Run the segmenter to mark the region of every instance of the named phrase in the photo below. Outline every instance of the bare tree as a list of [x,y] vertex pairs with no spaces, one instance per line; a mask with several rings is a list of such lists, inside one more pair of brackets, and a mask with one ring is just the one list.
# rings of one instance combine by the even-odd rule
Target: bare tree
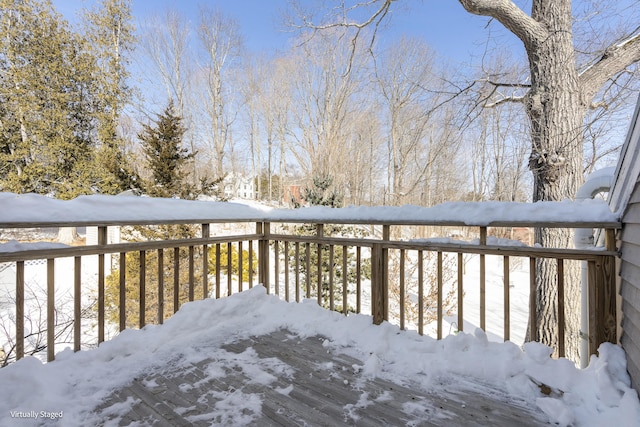
[[[293,82],[290,77],[294,72],[295,64],[291,57],[283,56],[257,61],[249,77],[250,81],[246,88],[249,107],[255,116],[255,122],[252,126],[252,137],[258,137],[258,141],[254,145],[259,163],[262,157],[260,140],[266,143],[266,164],[257,166],[260,171],[265,170],[266,184],[265,194],[270,201],[275,200],[282,201],[284,177],[287,173],[286,160],[290,151],[289,142],[291,131],[290,118],[293,105],[292,98]],[[254,132],[257,125],[262,132]],[[278,175],[278,179],[274,181],[274,175]],[[260,184],[262,179],[257,180]]]
[[[424,156],[430,157],[425,142],[431,120],[432,99],[426,89],[432,80],[432,54],[424,42],[414,39],[403,38],[389,46],[376,65],[376,80],[386,108],[387,146],[388,161],[387,168],[387,189],[391,204],[403,204],[407,202],[407,196],[424,177],[429,165]],[[431,161],[437,156],[432,156]]]
[[[498,21],[519,38],[523,45],[529,61],[529,86],[521,96],[504,98],[504,102],[523,102],[530,125],[531,151],[529,166],[534,176],[533,200],[560,200],[574,196],[583,180],[583,127],[585,118],[597,95],[607,86],[618,80],[620,74],[640,59],[640,27],[633,28],[626,34],[605,47],[589,54],[576,54],[573,34],[572,2],[568,0],[532,0],[531,15],[527,14],[510,0],[459,0],[469,13],[491,17]],[[537,278],[538,325],[529,325],[536,330],[537,339],[557,348],[557,288],[555,267],[549,263],[539,262]],[[567,343],[567,355],[575,360],[578,356],[579,316],[579,280],[569,280],[567,289],[568,309],[567,334],[570,338]],[[569,230],[536,229],[535,241],[545,246],[569,245],[572,239]],[[575,59],[584,56],[582,68]],[[496,88],[503,86],[501,82],[493,82]]]
[[[195,131],[190,104],[190,86],[193,74],[193,54],[189,47],[190,28],[187,20],[176,11],[167,9],[164,15],[155,15],[143,24],[140,45],[143,53],[154,67],[153,71],[157,72],[163,85],[167,100],[174,99],[177,115],[183,119],[187,131],[184,140],[192,153],[197,152]],[[193,162],[192,177],[195,183],[197,179],[196,168],[196,162]],[[166,104],[165,100],[161,100],[160,104]],[[147,111],[146,116],[152,116]]]
[[[522,42],[529,64],[529,71],[525,82],[486,81],[495,89],[479,105],[513,102],[522,104],[530,125],[531,150],[529,167],[533,174],[533,200],[560,200],[573,197],[583,180],[583,133],[585,118],[590,108],[597,107],[602,100],[604,106],[620,80],[629,74],[631,66],[640,60],[640,28],[637,24],[638,7],[626,9],[626,15],[636,16],[613,34],[588,32],[597,42],[585,46],[590,49],[578,50],[573,31],[572,0],[531,0],[531,14],[526,13],[511,0],[458,0],[469,13],[485,16],[499,22]],[[393,5],[394,0],[373,0],[367,2],[345,1],[316,23],[310,18],[303,19],[304,23],[317,29],[338,26],[356,28],[359,36],[362,28],[369,26],[379,27]],[[557,287],[554,268],[546,263],[539,263],[537,290],[538,324],[534,326],[538,340],[557,348]],[[567,353],[570,358],[577,359],[579,290],[577,280],[570,280],[567,289],[568,308],[567,315]],[[571,245],[571,234],[568,230],[540,229],[536,231],[536,242],[544,246]],[[513,94],[497,100],[492,96],[502,88],[514,88]],[[358,21],[352,18],[364,10],[368,16]]]
[[355,113],[351,120],[350,126],[351,132],[349,139],[348,152],[347,156],[350,160],[352,165],[345,177],[344,192],[345,204],[362,205],[383,204],[383,195],[376,190],[381,185],[380,178],[384,176],[385,162],[384,158],[382,130],[379,115],[379,104],[372,100],[366,107]]
[[296,147],[292,153],[306,176],[334,176],[333,185],[340,190],[344,188],[345,176],[352,167],[352,163],[345,150],[352,143],[350,127],[358,104],[358,97],[362,95],[358,90],[366,63],[362,45],[357,44],[354,51],[351,48],[349,32],[340,29],[320,33],[298,47],[295,60],[301,65],[292,77],[295,81],[294,96],[295,109],[292,113],[293,128],[299,130],[294,133]]
[[198,36],[205,53],[205,58],[202,73],[205,82],[204,103],[210,128],[205,134],[211,137],[211,150],[214,156],[214,174],[217,179],[225,175],[225,159],[232,150],[232,134],[231,127],[237,114],[232,108],[232,95],[234,91],[230,89],[230,71],[239,61],[241,56],[243,43],[239,27],[236,21],[223,15],[220,11],[210,9],[202,6],[199,13],[201,18],[197,31]]
[[192,74],[190,53],[188,49],[190,28],[184,17],[174,10],[167,10],[163,16],[156,15],[149,19],[142,27],[141,46],[143,51],[155,66],[155,70],[161,78],[167,98],[175,100],[177,110],[180,116],[184,116],[190,78]]
[[[25,302],[23,323],[25,328],[24,341],[24,355],[46,357],[47,345],[47,328],[51,325],[47,324],[47,290],[35,283],[27,283],[25,287]],[[16,325],[15,311],[8,308],[15,308],[16,304],[15,295],[7,290],[0,295],[0,367],[4,367],[15,361],[17,356]],[[54,304],[54,341],[56,345],[73,345],[74,330],[73,305],[73,295],[69,292],[57,292]],[[85,321],[89,320],[93,321],[96,316],[96,299],[92,297],[81,306],[81,319]],[[84,347],[92,347],[94,344],[85,344]]]

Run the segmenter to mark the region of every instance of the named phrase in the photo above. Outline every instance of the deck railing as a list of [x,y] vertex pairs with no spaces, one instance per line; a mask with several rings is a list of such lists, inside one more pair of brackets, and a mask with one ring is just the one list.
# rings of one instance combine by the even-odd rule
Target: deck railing
[[[202,297],[219,298],[262,284],[267,290],[289,301],[315,297],[319,304],[346,314],[353,312],[370,314],[377,325],[385,320],[396,322],[401,328],[414,327],[421,335],[432,319],[436,339],[445,336],[444,323],[448,311],[456,313],[457,330],[463,330],[465,322],[464,294],[472,287],[479,286],[479,327],[486,330],[487,256],[496,256],[502,259],[503,295],[503,339],[511,339],[511,268],[514,257],[527,259],[529,267],[529,325],[536,325],[536,276],[538,260],[546,259],[554,262],[558,286],[558,356],[565,355],[565,263],[572,260],[587,262],[588,269],[589,353],[594,354],[601,342],[616,342],[615,233],[621,224],[613,222],[530,223],[505,221],[483,225],[471,225],[452,222],[353,221],[348,224],[327,220],[317,223],[271,219],[267,221],[238,221],[255,230],[231,235],[220,235],[216,230],[222,223],[193,224],[188,221],[174,221],[170,223],[196,225],[200,230],[194,238],[116,243],[108,242],[108,227],[158,227],[157,223],[56,224],[69,227],[95,225],[98,231],[97,244],[56,248],[20,250],[0,253],[0,264],[15,267],[15,294],[10,299],[15,317],[15,329],[5,339],[5,361],[19,359],[39,349],[25,348],[25,319],[31,318],[25,305],[25,261],[46,260],[46,327],[41,332],[46,338],[47,361],[54,360],[59,337],[55,327],[59,309],[56,305],[56,265],[61,258],[73,258],[73,350],[78,351],[88,343],[82,342],[83,316],[82,301],[89,291],[95,299],[96,339],[98,345],[106,339],[105,331],[111,326],[121,331],[127,327],[127,301],[128,281],[127,254],[137,254],[136,279],[138,304],[138,328],[150,323],[162,323],[169,313],[175,313],[183,303]],[[512,245],[500,240],[493,242],[487,238],[497,230],[508,230],[514,227],[598,228],[605,231],[607,243],[605,248],[585,250]],[[472,244],[449,239],[405,240],[410,228],[430,228],[461,231],[477,240]],[[111,275],[118,275],[118,323],[110,325],[105,312],[105,279]],[[466,283],[464,273],[468,256],[478,256],[478,283]],[[94,284],[86,283],[82,271],[87,262],[96,257],[97,274]],[[156,302],[158,315],[148,318],[149,298]],[[181,275],[179,258],[185,259],[188,276]],[[332,235],[327,228],[345,227],[341,235]],[[146,260],[153,256],[156,271],[149,271]],[[164,278],[168,265],[173,266],[173,277]],[[529,340],[536,341],[535,328],[529,328]],[[105,255],[112,255],[115,261],[112,266],[105,262]],[[20,224],[19,227],[39,227],[51,224]],[[182,285],[189,289],[185,296],[178,292]],[[146,283],[152,275],[154,290]],[[198,281],[196,271],[204,272]],[[221,261],[226,251],[226,265]],[[213,263],[209,253],[216,254]]]

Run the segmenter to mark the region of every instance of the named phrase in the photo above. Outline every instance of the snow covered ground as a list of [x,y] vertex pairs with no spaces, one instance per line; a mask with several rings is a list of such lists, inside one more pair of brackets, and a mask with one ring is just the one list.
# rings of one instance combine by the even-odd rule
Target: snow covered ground
[[[517,397],[533,402],[558,425],[595,426],[640,426],[640,403],[636,392],[631,389],[623,349],[613,345],[603,345],[586,370],[580,370],[567,360],[554,360],[549,357],[551,350],[541,344],[529,343],[521,347],[513,343],[501,343],[502,294],[501,266],[489,264],[487,281],[487,334],[470,327],[477,324],[477,289],[465,287],[465,317],[470,319],[464,333],[450,335],[439,341],[387,324],[375,327],[367,315],[345,316],[322,309],[313,300],[300,303],[286,303],[272,295],[267,295],[262,287],[221,300],[208,300],[187,304],[163,326],[148,326],[142,330],[128,330],[94,350],[77,353],[68,350],[58,353],[56,363],[46,364],[31,356],[0,370],[0,382],[5,390],[12,390],[0,402],[0,425],[25,425],[46,423],[61,415],[60,425],[81,426],[99,423],[90,411],[115,389],[124,386],[132,378],[170,361],[180,367],[207,358],[199,349],[285,328],[304,337],[319,334],[327,337],[326,345],[338,348],[366,361],[362,369],[372,375],[418,381],[424,387],[434,386],[441,377],[454,384],[461,378],[470,378],[502,388]],[[503,204],[448,204],[433,208],[406,207],[398,208],[349,208],[342,210],[315,208],[290,211],[233,204],[123,197],[89,196],[63,202],[39,196],[0,193],[0,202],[5,207],[0,213],[0,223],[78,221],[110,221],[161,220],[180,218],[265,218],[311,219],[340,218],[345,221],[372,219],[445,219],[484,225],[493,220],[564,221],[568,218],[584,221],[617,221],[603,201],[566,202],[535,204],[510,204],[508,211]],[[528,292],[526,281],[519,280],[519,274],[527,274],[524,267],[512,273],[512,340],[522,342]],[[220,358],[221,368],[237,366],[248,372],[261,368],[255,359],[247,355],[239,359]],[[220,406],[222,418],[240,424],[246,419],[234,405]],[[260,413],[261,396],[250,396],[242,405],[251,405],[253,413]],[[542,396],[536,383],[543,383],[557,391],[552,397]],[[477,269],[472,258],[468,266],[470,278],[464,283],[474,283],[472,276]],[[12,251],[26,249],[12,242],[0,250]],[[116,413],[124,413],[128,406],[110,408]]]

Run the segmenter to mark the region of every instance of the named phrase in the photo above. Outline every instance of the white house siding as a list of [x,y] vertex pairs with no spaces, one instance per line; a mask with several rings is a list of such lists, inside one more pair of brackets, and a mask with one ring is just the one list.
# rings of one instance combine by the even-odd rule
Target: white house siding
[[640,178],[640,96],[639,96],[626,139],[622,148],[619,161],[616,170],[615,181],[608,200],[612,211],[622,213],[622,230],[619,236],[618,246],[621,251],[619,278],[619,286],[621,299],[619,315],[621,326],[620,343],[626,352],[628,369],[635,389],[640,391]]
[[620,341],[627,354],[628,370],[632,378],[635,390],[640,390],[640,183],[637,182],[630,198],[629,204],[623,217],[623,229],[621,235],[620,291],[622,298],[622,335]]

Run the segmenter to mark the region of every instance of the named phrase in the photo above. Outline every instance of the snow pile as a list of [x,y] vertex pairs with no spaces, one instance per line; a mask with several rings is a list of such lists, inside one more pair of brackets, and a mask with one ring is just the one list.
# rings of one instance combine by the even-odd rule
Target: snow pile
[[[208,373],[211,379],[229,369],[242,369],[256,380],[268,385],[276,375],[291,375],[288,367],[276,360],[260,360],[250,348],[242,354],[232,355],[219,348],[225,343],[268,333],[284,328],[303,337],[321,335],[328,337],[325,345],[363,360],[360,373],[364,376],[377,376],[434,390],[445,378],[448,390],[471,379],[503,389],[516,397],[535,403],[555,422],[561,425],[632,426],[640,419],[640,403],[635,391],[630,388],[623,351],[614,345],[602,345],[599,357],[593,357],[588,369],[580,370],[567,360],[552,360],[549,347],[534,343],[526,344],[523,351],[513,343],[493,343],[482,333],[452,335],[440,341],[395,327],[387,323],[375,327],[369,316],[359,315],[344,316],[321,308],[312,300],[296,303],[287,303],[257,287],[249,291],[219,300],[206,300],[185,304],[176,315],[161,326],[149,326],[141,330],[128,330],[94,350],[77,353],[67,350],[59,354],[56,362],[45,365],[31,356],[0,370],[0,382],[5,390],[10,390],[0,402],[0,425],[12,425],[11,414],[41,412],[63,415],[64,426],[94,425],[102,421],[90,412],[114,390],[125,385],[132,379],[169,363],[174,370],[213,357],[217,360]],[[219,403],[204,418],[222,420],[234,425],[249,422],[260,414],[261,396],[236,390],[215,396]],[[114,415],[126,413],[134,402],[130,401],[107,408]],[[548,397],[540,392],[540,384],[552,390]],[[282,389],[284,395],[292,390]]]
[[187,220],[195,222],[228,220],[243,221],[304,221],[308,222],[337,221],[347,223],[361,223],[369,221],[445,222],[481,226],[500,221],[524,222],[528,221],[549,222],[584,221],[589,222],[616,222],[620,218],[611,212],[606,202],[601,200],[523,203],[509,202],[449,202],[429,208],[409,205],[398,207],[377,206],[371,207],[354,206],[338,209],[317,206],[298,209],[276,209],[239,203],[200,201],[139,197],[109,196],[101,195],[81,196],[72,200],[64,201],[33,194],[0,193],[0,204],[4,207],[0,212],[0,224],[6,225],[35,222],[54,224],[69,222],[80,222],[86,224],[95,224],[105,222],[118,222]]

